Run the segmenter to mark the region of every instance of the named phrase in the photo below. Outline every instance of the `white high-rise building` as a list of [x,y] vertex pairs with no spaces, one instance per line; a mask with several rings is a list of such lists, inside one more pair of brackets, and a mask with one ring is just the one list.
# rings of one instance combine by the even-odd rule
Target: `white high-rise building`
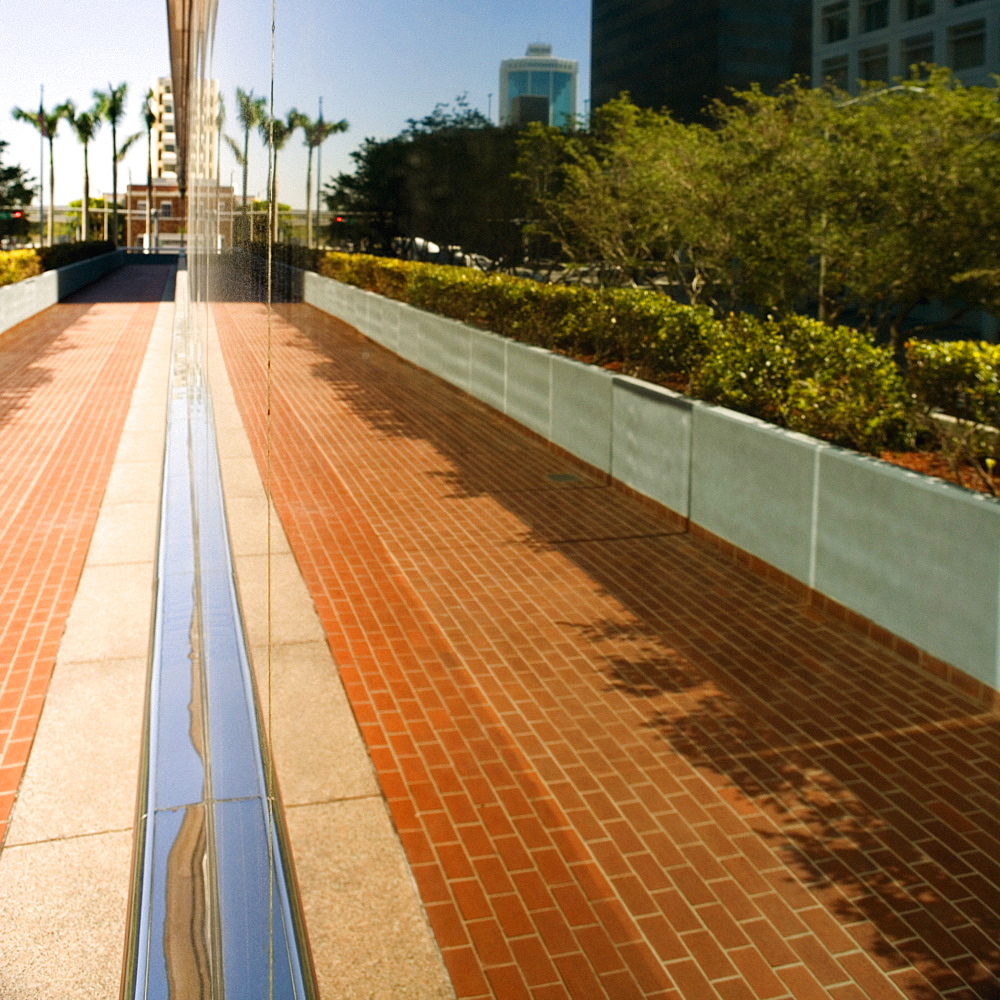
[[950,67],[965,85],[993,85],[992,74],[1000,72],[1000,0],[813,0],[813,83],[818,86],[828,81],[849,92],[858,93],[858,81],[885,82],[909,75],[910,65],[926,62]]
[[535,121],[562,127],[572,123],[576,115],[578,66],[577,61],[553,57],[551,45],[536,43],[528,46],[525,57],[501,62],[499,89],[499,113],[501,125],[520,124]]
[[[190,132],[195,145],[188,153],[188,177],[215,180],[217,171],[219,97],[218,80],[207,80],[202,83],[193,111],[198,127]],[[158,78],[153,90],[151,104],[155,117],[153,128],[153,177],[176,179],[178,151],[175,127],[175,108],[171,77]]]
[[150,103],[155,119],[152,131],[153,147],[152,158],[153,178],[176,178],[177,152],[172,84],[170,77],[160,77],[154,86]]

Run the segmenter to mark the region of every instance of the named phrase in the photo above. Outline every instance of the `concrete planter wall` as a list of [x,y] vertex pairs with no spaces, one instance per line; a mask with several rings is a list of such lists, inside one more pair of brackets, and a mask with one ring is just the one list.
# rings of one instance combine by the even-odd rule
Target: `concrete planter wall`
[[119,250],[114,252],[95,257],[12,284],[0,287],[0,334],[111,272],[125,265],[127,252]]
[[361,332],[500,411],[598,469],[989,686],[1000,690],[1000,502],[774,426],[744,415],[682,397],[663,388],[588,366],[311,274],[304,275],[304,300],[356,326]]

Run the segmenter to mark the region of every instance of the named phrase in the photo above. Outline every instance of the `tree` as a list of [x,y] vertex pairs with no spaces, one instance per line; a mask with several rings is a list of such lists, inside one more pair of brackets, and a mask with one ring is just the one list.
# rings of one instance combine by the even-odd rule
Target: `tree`
[[846,294],[860,304],[864,322],[891,343],[900,358],[908,329],[912,329],[916,308],[931,299],[954,304],[951,319],[967,308],[997,305],[996,276],[1000,259],[1000,204],[996,197],[1000,176],[996,142],[1000,135],[1000,112],[994,88],[964,87],[947,69],[935,68],[888,89],[873,91],[841,108],[838,133],[845,170],[854,195],[848,224],[840,228],[833,251]]
[[283,148],[295,130],[303,124],[303,116],[294,108],[289,111],[284,119],[266,116],[258,125],[261,136],[269,151],[269,168],[270,182],[269,203],[270,235],[273,242],[278,242],[278,211],[276,211],[278,186],[278,154]]
[[630,284],[649,280],[653,275],[670,270],[694,302],[707,295],[706,270],[683,222],[697,213],[707,199],[702,163],[711,137],[702,126],[680,124],[667,113],[637,108],[624,96],[600,107],[592,114],[589,131],[566,131],[534,124],[519,138],[519,175],[530,199],[528,235],[550,241],[568,263],[592,269],[601,284]]
[[54,234],[54,150],[53,145],[59,122],[65,115],[58,109],[48,113],[41,104],[37,112],[26,111],[18,107],[12,108],[12,115],[15,119],[32,124],[48,143],[49,151],[49,202],[50,206],[47,229],[47,239],[50,246],[53,242]]
[[149,88],[144,97],[142,116],[146,131],[147,139],[147,193],[145,213],[145,223],[146,245],[148,250],[151,246],[150,242],[152,229],[152,131],[156,121],[156,113],[153,106],[154,96],[153,88]]
[[[4,166],[2,161],[3,153],[9,143],[0,140],[0,207],[14,209],[29,205],[34,193],[32,189],[34,181],[20,166]],[[26,215],[20,218],[0,219],[0,237],[23,237],[27,235],[28,225]]]
[[255,97],[252,90],[244,91],[237,86],[236,90],[237,106],[237,117],[244,131],[243,147],[241,153],[234,140],[227,136],[227,141],[242,169],[242,208],[246,215],[249,153],[249,136],[251,131],[259,126],[266,118],[266,99],[262,97]]
[[495,126],[461,97],[452,106],[441,104],[421,120],[410,119],[402,133],[384,142],[369,137],[351,156],[355,164],[354,174],[341,174],[324,187],[329,209],[360,220],[352,227],[355,241],[385,255],[399,252],[400,245],[420,238],[510,263],[520,259],[520,237],[516,221],[524,212],[520,189],[511,178],[516,163],[515,130]]
[[68,100],[56,110],[61,111],[83,148],[84,163],[83,178],[83,196],[81,204],[82,215],[80,233],[80,239],[85,242],[89,237],[89,208],[90,204],[89,187],[89,168],[88,147],[99,129],[101,121],[96,108],[90,111],[78,112],[72,100]]
[[929,325],[932,304],[946,325],[969,308],[1000,307],[1000,203],[995,195],[1000,179],[1000,108],[993,88],[965,88],[945,69],[926,67],[888,87],[868,88],[857,98],[828,88],[808,89],[793,81],[769,96],[754,88],[710,107],[711,128],[680,125],[665,115],[636,108],[624,97],[595,110],[589,131],[566,132],[534,126],[521,138],[519,170],[530,199],[529,231],[548,240],[565,262],[590,266],[604,281],[648,281],[669,274],[691,302],[708,301],[719,314],[744,310],[762,317],[813,311],[828,323],[840,315],[890,343],[900,361],[907,333]]
[[107,91],[93,90],[98,116],[111,126],[112,140],[112,243],[116,248],[118,241],[118,210],[117,187],[118,166],[121,160],[117,144],[117,128],[124,116],[128,87],[127,82],[122,82],[115,88],[109,83]]
[[308,117],[301,115],[301,123],[305,136],[305,144],[308,149],[306,184],[306,238],[307,246],[313,246],[312,198],[312,172],[313,154],[326,140],[331,134],[346,132],[349,126],[347,121],[343,119],[335,122],[325,122],[321,115],[317,120],[311,121]]

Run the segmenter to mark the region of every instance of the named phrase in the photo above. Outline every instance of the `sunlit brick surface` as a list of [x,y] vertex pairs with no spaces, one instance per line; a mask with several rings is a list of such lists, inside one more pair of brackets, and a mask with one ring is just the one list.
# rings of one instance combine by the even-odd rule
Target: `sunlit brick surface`
[[[729,562],[431,377],[395,359],[342,324],[304,306],[282,306],[271,324],[272,493],[327,634],[455,986],[460,998],[778,998],[987,997],[1000,990],[1000,719],[905,667],[893,654]],[[225,304],[215,310],[231,376],[262,471],[267,468],[265,312],[259,305]]]
[[31,748],[63,630],[76,591],[132,393],[169,268],[135,266],[119,272],[0,336],[0,845]]

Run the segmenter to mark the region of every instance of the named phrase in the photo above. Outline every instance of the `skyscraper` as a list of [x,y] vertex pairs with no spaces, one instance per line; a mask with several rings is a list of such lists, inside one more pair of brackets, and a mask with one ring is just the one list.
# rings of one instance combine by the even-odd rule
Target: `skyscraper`
[[811,0],[592,0],[592,28],[591,104],[596,108],[626,90],[639,106],[668,109],[681,120],[694,120],[711,99],[726,96],[730,88],[744,89],[756,81],[767,91],[796,74],[807,76],[811,73]]
[[926,62],[949,66],[965,85],[992,85],[994,74],[1000,71],[1000,0],[907,0],[896,4],[886,0],[814,0],[814,46],[813,83],[817,86],[827,82],[857,94],[859,79],[871,83],[887,83],[897,76],[907,76],[912,65]]
[[503,61],[500,68],[499,111],[501,124],[525,124],[529,121],[540,121],[546,124],[560,126],[570,123],[576,114],[577,96],[577,61],[553,57],[551,45],[536,43],[528,46],[525,57]]

